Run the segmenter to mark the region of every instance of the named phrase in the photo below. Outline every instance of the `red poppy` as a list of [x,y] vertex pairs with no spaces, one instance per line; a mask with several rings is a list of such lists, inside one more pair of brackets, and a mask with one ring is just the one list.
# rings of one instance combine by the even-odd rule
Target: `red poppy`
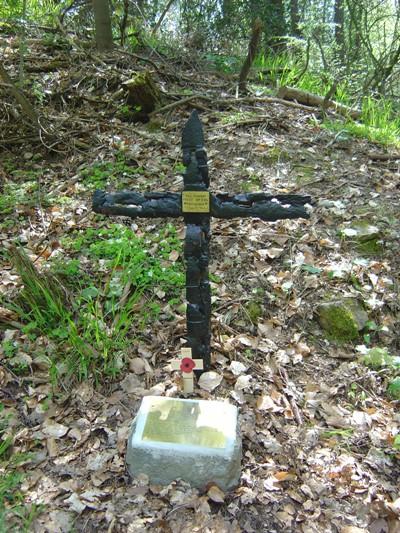
[[181,371],[185,373],[189,373],[192,372],[196,365],[193,359],[186,357],[182,359],[180,367]]

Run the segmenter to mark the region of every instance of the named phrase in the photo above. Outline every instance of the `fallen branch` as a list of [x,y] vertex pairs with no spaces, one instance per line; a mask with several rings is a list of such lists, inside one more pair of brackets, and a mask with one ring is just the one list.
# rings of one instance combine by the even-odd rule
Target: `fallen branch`
[[177,101],[173,102],[153,111],[153,112],[149,113],[150,118],[151,117],[159,113],[171,110],[182,105],[186,105],[187,103],[191,102],[195,99],[204,99],[208,101],[209,101],[213,100],[211,98],[203,95],[201,95],[195,94],[197,95],[192,95]]
[[[305,105],[294,102],[283,100],[281,98],[273,97],[249,97],[251,96],[235,98],[214,99],[206,95],[198,94],[194,94],[182,99],[162,107],[149,114],[151,116],[192,102],[197,99],[205,100],[211,102],[215,105],[236,105],[239,103],[246,103],[250,104],[255,103],[275,103],[289,107],[302,110],[309,113],[315,113],[315,109]],[[203,107],[198,104],[192,104],[201,108]]]
[[343,116],[352,118],[353,119],[359,119],[361,116],[361,112],[329,99],[304,91],[291,87],[280,87],[278,94],[278,98],[285,100],[295,101],[306,106],[320,107],[324,109],[332,108],[337,113]]
[[400,155],[399,153],[395,154],[384,154],[372,152],[367,152],[367,157],[372,160],[387,161],[393,161],[398,160],[400,159]]

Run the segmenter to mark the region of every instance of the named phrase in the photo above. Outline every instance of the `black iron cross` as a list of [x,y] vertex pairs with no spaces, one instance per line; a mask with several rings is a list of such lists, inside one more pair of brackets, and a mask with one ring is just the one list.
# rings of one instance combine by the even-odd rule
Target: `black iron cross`
[[192,350],[192,358],[203,360],[203,369],[207,371],[210,367],[211,314],[211,297],[208,272],[210,229],[210,216],[227,219],[238,217],[256,217],[266,221],[276,221],[282,219],[309,218],[305,205],[311,202],[311,197],[300,195],[270,195],[263,193],[254,193],[233,195],[223,194],[211,194],[208,189],[209,185],[209,178],[202,126],[197,111],[193,111],[183,130],[182,137],[183,161],[186,168],[184,176],[184,189],[182,193],[159,192],[142,193],[131,191],[108,193],[96,190],[93,200],[93,210],[100,214],[128,216],[132,218],[175,217],[183,216],[186,227],[184,254],[186,265],[187,333],[186,341]]

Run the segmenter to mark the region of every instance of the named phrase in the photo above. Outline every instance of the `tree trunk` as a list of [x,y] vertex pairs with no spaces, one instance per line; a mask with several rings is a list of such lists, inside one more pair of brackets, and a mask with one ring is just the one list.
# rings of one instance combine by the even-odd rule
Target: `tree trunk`
[[123,14],[122,19],[120,23],[120,42],[121,46],[124,46],[126,38],[126,30],[128,21],[129,9],[129,0],[124,0],[123,3]]
[[344,30],[344,9],[343,0],[335,0],[334,10],[335,38],[335,42],[337,47],[338,53],[338,57],[341,63],[344,64],[345,58],[345,53]]
[[169,0],[167,4],[159,18],[154,27],[152,30],[151,34],[152,36],[156,34],[165,17],[175,0]]
[[109,5],[109,0],[92,0],[95,20],[95,33],[97,49],[100,51],[105,51],[113,49],[113,41],[111,21]]
[[285,14],[285,8],[283,0],[270,0],[268,3],[268,17],[265,23],[265,30],[267,37],[267,46],[277,52],[281,51],[285,45],[284,37],[287,33],[287,28]]
[[300,20],[300,16],[299,9],[298,0],[291,0],[290,3],[290,19],[291,33],[292,35],[297,37],[301,37],[302,34],[299,26]]
[[251,66],[257,53],[259,46],[261,36],[262,28],[262,22],[258,17],[254,22],[251,37],[249,44],[247,56],[244,62],[239,75],[239,92],[243,94],[246,90],[246,80]]

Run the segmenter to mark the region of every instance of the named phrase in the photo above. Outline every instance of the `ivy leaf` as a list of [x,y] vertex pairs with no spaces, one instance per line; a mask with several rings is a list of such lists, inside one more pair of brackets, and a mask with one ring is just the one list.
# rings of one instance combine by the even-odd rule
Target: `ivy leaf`
[[[387,389],[388,394],[394,399],[396,400],[400,400],[400,377],[397,377],[393,380],[392,380]],[[400,448],[400,434],[396,436],[399,437],[399,441],[398,443]]]
[[302,268],[302,270],[307,272],[311,274],[320,274],[322,270],[322,269],[319,268],[312,265],[307,264],[303,264],[301,268]]
[[81,295],[81,297],[87,300],[91,300],[96,297],[98,296],[99,292],[97,288],[93,286],[90,286],[82,290]]

